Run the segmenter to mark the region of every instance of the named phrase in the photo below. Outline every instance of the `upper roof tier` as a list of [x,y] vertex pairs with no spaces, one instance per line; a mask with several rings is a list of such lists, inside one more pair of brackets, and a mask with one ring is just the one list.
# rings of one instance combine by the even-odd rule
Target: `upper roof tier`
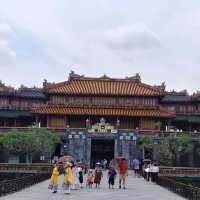
[[46,83],[45,85],[47,93],[64,94],[88,95],[104,95],[109,96],[107,95],[134,96],[159,96],[163,95],[162,91],[156,87],[141,83],[140,77],[137,73],[135,77],[128,77],[124,79],[114,79],[109,77],[105,75],[99,78],[90,78],[82,76],[77,75],[72,72],[69,77],[69,80],[67,81],[55,84],[50,84]]

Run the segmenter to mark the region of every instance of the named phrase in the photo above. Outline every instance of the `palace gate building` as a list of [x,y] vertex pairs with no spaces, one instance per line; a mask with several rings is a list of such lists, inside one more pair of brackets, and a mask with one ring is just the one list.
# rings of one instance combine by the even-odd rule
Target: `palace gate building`
[[101,160],[105,158],[109,160],[118,155],[123,155],[128,159],[132,159],[138,155],[136,144],[137,134],[157,134],[160,130],[169,131],[168,128],[172,125],[179,130],[188,131],[200,131],[200,99],[198,93],[191,96],[186,93],[169,92],[165,91],[164,83],[160,86],[152,86],[142,83],[139,74],[132,77],[121,79],[110,78],[105,75],[99,78],[92,78],[78,75],[73,72],[71,72],[67,81],[56,83],[49,83],[45,80],[43,84],[43,88],[27,88],[23,87],[16,90],[1,84],[0,87],[0,132],[4,132],[10,128],[45,127],[60,135],[61,142],[56,151],[57,156],[69,154],[75,157],[75,159],[92,163]]
[[159,129],[159,126],[166,126],[176,114],[160,107],[159,103],[164,94],[161,88],[150,86],[142,83],[139,76],[123,79],[113,79],[106,76],[98,78],[88,78],[71,73],[68,81],[54,84],[44,83],[44,92],[48,99],[47,103],[44,105],[31,110],[35,115],[42,126],[52,128],[60,129],[67,128],[63,134],[62,132],[63,143],[61,147],[61,154],[71,154],[77,159],[94,162],[106,158],[109,160],[120,154],[124,156],[128,159],[133,159],[136,155],[136,142],[137,130],[152,130]]

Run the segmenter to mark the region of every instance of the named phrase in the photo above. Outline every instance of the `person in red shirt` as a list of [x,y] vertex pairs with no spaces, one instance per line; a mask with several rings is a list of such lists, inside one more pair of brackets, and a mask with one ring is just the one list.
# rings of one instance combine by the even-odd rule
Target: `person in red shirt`
[[120,162],[118,168],[119,166],[119,187],[121,190],[121,182],[123,185],[123,189],[125,189],[127,176],[128,176],[128,164],[125,158],[123,158]]

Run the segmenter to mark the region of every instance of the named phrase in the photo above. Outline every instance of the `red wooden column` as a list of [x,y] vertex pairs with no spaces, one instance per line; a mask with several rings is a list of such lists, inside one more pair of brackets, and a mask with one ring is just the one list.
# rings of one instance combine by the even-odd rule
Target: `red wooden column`
[[167,122],[167,131],[171,130],[170,129],[171,123],[171,119],[168,119]]
[[51,116],[47,115],[47,121],[46,122],[47,124],[46,125],[48,129],[50,126],[50,117]]

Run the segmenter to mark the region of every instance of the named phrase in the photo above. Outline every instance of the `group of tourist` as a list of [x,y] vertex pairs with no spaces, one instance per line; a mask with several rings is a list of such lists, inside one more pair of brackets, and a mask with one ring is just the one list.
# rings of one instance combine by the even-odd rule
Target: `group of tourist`
[[157,182],[159,170],[159,168],[156,162],[151,161],[149,164],[144,164],[143,169],[144,175],[144,179],[148,181],[155,182]]
[[[62,187],[66,192],[66,193],[70,193],[70,189],[72,188],[75,189],[79,187],[79,186],[82,187],[83,182],[83,178],[84,174],[83,169],[80,167],[76,167],[73,163],[68,161],[63,164],[64,172],[64,177]],[[58,176],[60,175],[59,168],[58,164],[56,163],[55,162],[54,167],[52,173],[51,180],[50,178],[50,183],[48,188],[54,193],[57,193],[58,185]]]
[[[92,189],[93,185],[97,188],[101,187],[100,186],[103,175],[103,170],[101,164],[102,163],[96,163],[96,165],[95,170],[91,169],[87,170],[84,170],[80,165],[76,166],[73,162],[68,162],[63,163],[64,173],[64,177],[62,187],[64,193],[69,194],[71,189],[78,189],[83,187],[84,177],[85,175],[85,184],[87,188]],[[108,182],[108,187],[114,189],[115,181],[117,174],[118,171],[119,175],[119,186],[120,190],[121,188],[125,189],[126,187],[126,181],[128,174],[128,165],[127,160],[124,158],[118,162],[116,167],[112,162],[109,165],[107,174]],[[53,193],[57,193],[58,185],[58,177],[60,174],[59,165],[55,162],[50,181],[49,188]]]
[[[64,162],[63,167],[64,177],[63,181],[62,188],[65,193],[70,194],[70,189],[76,189],[83,188],[83,184],[85,179],[85,184],[87,188],[92,189],[94,184],[94,188],[99,188],[103,177],[103,171],[106,167],[99,162],[95,164],[95,170],[91,169],[84,168],[80,165],[75,165],[74,162],[66,161],[68,162]],[[126,159],[122,157],[117,163],[112,160],[108,166],[107,179],[108,177],[108,187],[114,189],[115,181],[118,172],[119,175],[119,189],[126,189],[126,184],[128,173],[128,163]],[[136,158],[134,158],[131,163],[136,177],[141,177],[143,176],[145,180],[153,182],[157,181],[159,171],[159,167],[157,166],[156,162],[150,161],[143,163]],[[58,188],[58,177],[60,173],[59,167],[57,163],[55,163],[53,168],[52,175],[50,180],[49,189],[51,189],[53,193],[56,193]]]
[[159,169],[158,164],[157,166],[157,162],[149,160],[139,161],[136,157],[132,162],[133,169],[135,173],[136,178],[137,177],[139,177],[143,176],[145,180],[153,182],[156,182],[158,177]]

